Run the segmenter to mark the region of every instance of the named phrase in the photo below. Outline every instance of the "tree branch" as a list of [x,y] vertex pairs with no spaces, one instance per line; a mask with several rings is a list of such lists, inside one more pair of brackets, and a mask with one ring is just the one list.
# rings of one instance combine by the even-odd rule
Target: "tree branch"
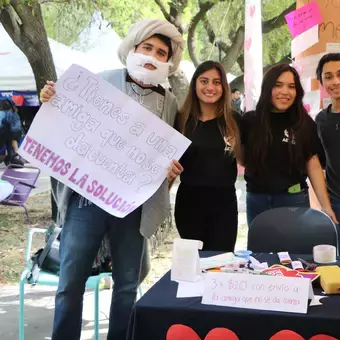
[[[209,21],[207,17],[206,12],[203,18],[202,17],[202,22],[205,29],[207,33],[209,40],[209,41],[212,45],[216,40],[216,36],[212,26]],[[219,45],[222,51],[226,53],[228,49],[228,48],[227,44],[220,40]]]
[[[241,52],[243,47],[245,35],[245,30],[244,26],[240,26],[237,31],[235,36],[230,46],[223,42],[219,42],[219,46],[225,54],[225,58],[221,61],[227,73],[234,64]],[[295,9],[296,4],[294,3],[275,17],[264,22],[262,28],[263,34],[269,33],[271,31],[282,26],[286,23],[284,16]],[[205,15],[203,19],[203,24],[209,38],[210,43],[214,43],[216,39],[215,33],[209,21]]]
[[161,1],[162,0],[154,0],[156,4],[157,4],[161,11],[165,19],[171,23],[174,23],[174,17],[173,19],[170,15],[170,13],[168,13],[165,7]]
[[192,61],[196,67],[200,64],[200,62],[196,54],[195,33],[198,23],[203,19],[206,14],[216,3],[212,2],[208,2],[202,3],[200,1],[199,6],[199,10],[196,14],[192,19],[189,26],[188,35],[188,49],[190,57]]
[[237,61],[238,64],[242,72],[244,72],[244,55],[245,54],[241,53],[238,58]]
[[12,37],[17,40],[17,41],[21,39],[20,36],[20,27],[19,18],[14,10],[12,6],[7,6],[0,11],[0,21],[3,25],[8,34]]
[[264,34],[268,33],[274,29],[278,28],[286,24],[285,17],[287,14],[296,9],[296,4],[295,2],[292,4],[286,9],[277,16],[264,22],[263,21],[262,30],[263,34]]
[[[230,84],[230,86],[234,88],[239,88],[242,92],[244,89],[244,73],[233,80]],[[276,63],[267,65],[263,68],[263,73],[266,73],[269,68],[275,65],[280,64],[287,64],[291,63],[290,54],[288,54],[281,59],[281,60]]]
[[224,51],[226,55],[222,61],[222,63],[226,72],[230,72],[229,71],[235,63],[235,62],[239,56],[243,48],[244,44],[245,33],[244,26],[240,26],[237,31],[233,41],[230,47],[229,47]]
[[40,4],[49,3],[69,3],[72,1],[66,0],[40,0]]

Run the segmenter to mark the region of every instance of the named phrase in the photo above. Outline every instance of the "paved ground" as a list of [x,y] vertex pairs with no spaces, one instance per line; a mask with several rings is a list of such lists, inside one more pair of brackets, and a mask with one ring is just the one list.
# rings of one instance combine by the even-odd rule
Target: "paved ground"
[[[51,339],[51,333],[54,309],[54,302],[55,288],[37,286],[33,287],[26,285],[25,300],[25,340],[46,340]],[[18,286],[0,286],[0,340],[18,340],[18,327],[19,303]],[[177,235],[175,230],[153,259],[152,266],[157,266],[148,277],[148,282],[144,289],[156,282],[171,266],[171,239]],[[83,325],[82,340],[93,339],[93,317],[94,305],[93,292],[89,291],[85,293],[84,302]],[[239,202],[239,233],[238,242],[236,248],[240,249],[245,247],[246,232],[245,219],[245,185],[243,179],[236,183]],[[108,324],[109,307],[111,294],[111,290],[104,290],[100,292],[100,340],[106,339]],[[39,179],[37,184],[38,188],[33,191],[32,194],[48,191],[50,187],[49,177],[42,174]],[[177,184],[173,188],[171,194],[171,201],[174,203]],[[0,163],[0,176],[4,168]]]

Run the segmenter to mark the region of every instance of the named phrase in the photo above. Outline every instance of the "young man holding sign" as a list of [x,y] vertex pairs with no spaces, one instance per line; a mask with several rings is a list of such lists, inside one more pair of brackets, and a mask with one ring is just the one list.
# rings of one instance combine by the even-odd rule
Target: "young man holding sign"
[[[170,206],[167,181],[165,181],[152,197],[141,206],[122,219],[113,216],[85,199],[60,182],[54,195],[58,206],[58,220],[63,226],[61,237],[60,255],[61,265],[59,285],[56,298],[54,325],[52,340],[79,340],[81,335],[82,304],[86,281],[91,273],[92,264],[106,232],[109,234],[112,262],[112,275],[114,283],[107,340],[125,340],[130,316],[136,295],[141,267],[141,262],[145,247],[145,239],[151,236],[170,213]],[[119,48],[118,55],[127,68],[103,72],[99,75],[170,125],[173,126],[177,109],[176,99],[171,93],[159,85],[166,80],[167,76],[176,70],[181,58],[184,42],[178,30],[170,23],[160,20],[143,20],[132,26]],[[55,93],[54,82],[47,82],[40,95],[41,102],[48,102]],[[178,162],[174,161],[168,175],[169,180],[179,174],[182,169]]]

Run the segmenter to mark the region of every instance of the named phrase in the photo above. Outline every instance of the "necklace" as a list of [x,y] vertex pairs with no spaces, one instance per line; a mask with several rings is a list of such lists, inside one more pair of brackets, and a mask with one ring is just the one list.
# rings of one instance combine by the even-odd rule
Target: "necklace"
[[[133,84],[131,84],[131,87],[133,91],[136,95],[143,96],[147,96],[151,94],[153,91],[154,93],[153,89],[150,89],[150,92],[146,93],[147,94],[136,92],[134,88],[136,86],[137,88],[137,85]],[[144,92],[144,89],[141,90]]]
[[[150,92],[144,94],[138,92],[134,88],[135,83],[134,85],[130,83],[130,88],[128,91],[128,95],[138,102],[147,109],[154,113],[157,117],[161,118],[164,107],[164,96],[160,94],[156,91],[150,89]],[[148,106],[145,102],[144,98],[152,94],[153,93],[157,94],[153,100],[157,103],[153,104],[152,105],[153,101],[149,101]],[[141,90],[144,91],[144,89]]]

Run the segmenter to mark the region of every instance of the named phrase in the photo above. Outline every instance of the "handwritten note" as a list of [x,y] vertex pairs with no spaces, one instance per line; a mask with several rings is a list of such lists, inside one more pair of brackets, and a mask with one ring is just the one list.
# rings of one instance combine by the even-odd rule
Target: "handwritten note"
[[322,23],[323,21],[319,8],[316,2],[314,1],[286,15],[285,18],[292,36],[294,38],[313,27],[317,25]]
[[340,53],[340,43],[326,43],[326,52],[331,53]]
[[242,308],[278,311],[296,313],[307,313],[308,298],[310,286],[310,279],[246,274],[233,274],[213,272],[209,272],[206,276],[205,281],[205,287],[202,300],[202,304],[206,304]]
[[179,238],[174,240],[173,244],[172,255],[171,280],[176,281],[185,281],[194,282],[201,279],[201,272],[199,260],[199,255],[198,250],[203,248],[203,242],[198,240],[183,239],[179,239]]
[[20,149],[20,154],[32,164],[38,166],[41,170],[65,184],[109,213],[118,217],[125,217],[152,196],[166,178],[168,167],[173,159],[179,159],[191,142],[174,129],[128,96],[98,76],[79,66],[73,64],[62,76],[56,84],[56,94],[49,103],[43,104],[25,138]]
[[293,58],[294,58],[310,47],[317,43],[319,40],[318,30],[318,26],[314,26],[308,30],[298,36],[291,41],[291,53]]

